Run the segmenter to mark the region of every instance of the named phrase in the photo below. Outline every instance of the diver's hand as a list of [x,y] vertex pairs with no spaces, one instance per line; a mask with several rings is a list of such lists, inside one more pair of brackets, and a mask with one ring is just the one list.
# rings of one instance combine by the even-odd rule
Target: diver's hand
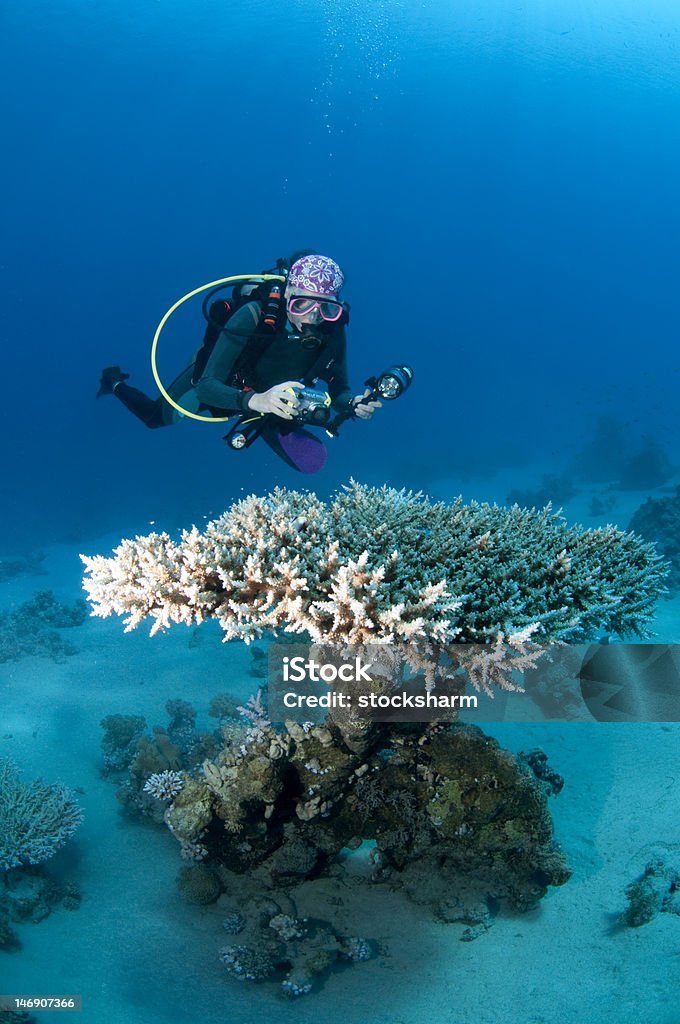
[[291,420],[298,403],[297,398],[291,389],[301,389],[305,386],[300,381],[288,381],[274,386],[264,393],[254,393],[247,402],[248,409],[256,412],[276,415],[286,420]]
[[363,402],[371,393],[370,389],[366,389],[362,395],[358,395],[354,397],[353,402],[354,413],[356,417],[365,420],[370,419],[376,409],[381,407],[382,403],[378,401]]

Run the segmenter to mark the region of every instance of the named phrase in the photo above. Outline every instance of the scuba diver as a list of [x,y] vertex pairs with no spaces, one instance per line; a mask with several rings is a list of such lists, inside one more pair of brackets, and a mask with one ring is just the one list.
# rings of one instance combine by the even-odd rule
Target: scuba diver
[[[230,300],[218,299],[207,308],[210,298],[224,287],[214,288],[202,305],[208,324],[202,344],[191,363],[159,398],[153,399],[126,383],[130,376],[115,365],[103,370],[97,397],[112,394],[150,429],[167,426],[198,410],[217,418],[238,417],[225,439],[236,450],[250,445],[258,436],[293,469],[309,474],[324,468],[327,452],[322,440],[306,428],[311,425],[324,427],[334,437],[340,424],[349,418],[368,420],[381,405],[381,397],[391,398],[392,376],[384,389],[371,377],[364,392],[353,395],[348,382],[345,327],[349,320],[349,306],[339,298],[345,277],[335,260],[306,249],[277,262],[277,268],[234,287]],[[394,372],[409,371],[400,384],[399,395],[410,383],[412,372],[409,367],[395,367]]]

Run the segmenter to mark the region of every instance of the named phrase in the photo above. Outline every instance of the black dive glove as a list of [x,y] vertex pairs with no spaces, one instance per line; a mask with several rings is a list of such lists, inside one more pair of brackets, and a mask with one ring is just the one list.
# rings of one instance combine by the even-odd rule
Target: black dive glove
[[98,398],[109,394],[113,394],[115,385],[130,378],[130,375],[121,371],[120,366],[114,366],[103,369],[100,380],[100,386],[96,396]]

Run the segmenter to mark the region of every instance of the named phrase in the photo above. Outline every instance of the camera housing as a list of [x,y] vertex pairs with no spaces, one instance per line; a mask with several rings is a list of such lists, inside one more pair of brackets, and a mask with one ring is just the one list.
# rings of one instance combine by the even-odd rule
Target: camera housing
[[328,393],[315,388],[305,387],[295,392],[298,403],[293,415],[294,422],[313,423],[319,425],[325,425],[330,415],[331,398]]

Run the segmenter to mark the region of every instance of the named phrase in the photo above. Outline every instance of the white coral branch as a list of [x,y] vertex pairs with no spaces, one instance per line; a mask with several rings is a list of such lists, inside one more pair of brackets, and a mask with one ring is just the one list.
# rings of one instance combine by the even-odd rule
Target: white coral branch
[[666,570],[651,546],[612,527],[594,532],[568,526],[551,512],[493,506],[431,503],[418,493],[363,487],[353,482],[328,505],[312,494],[278,489],[266,497],[248,496],[201,532],[194,527],[175,542],[165,533],[123,541],[110,558],[84,556],[85,586],[96,616],[122,615],[128,630],[150,618],[153,633],[177,623],[192,625],[216,617],[228,639],[250,640],[281,628],[322,643],[432,643],[446,650],[459,644],[478,643],[485,649],[465,659],[475,686],[488,692],[494,687],[512,688],[511,669],[531,664],[533,636],[540,632],[541,641],[587,639],[602,628],[620,634],[645,635]]

